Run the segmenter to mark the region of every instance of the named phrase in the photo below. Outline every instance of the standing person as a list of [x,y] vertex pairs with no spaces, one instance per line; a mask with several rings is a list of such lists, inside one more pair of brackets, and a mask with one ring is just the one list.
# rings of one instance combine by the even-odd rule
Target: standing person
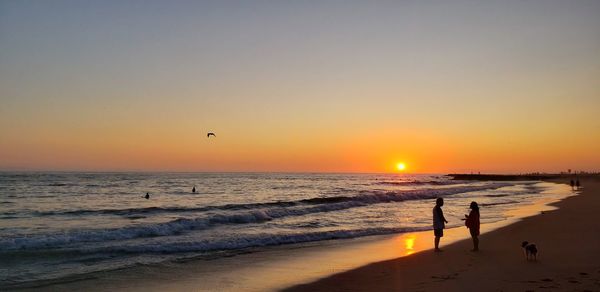
[[465,224],[469,230],[472,237],[473,243],[473,251],[479,251],[478,247],[479,243],[478,236],[480,233],[480,216],[478,204],[474,200],[470,205],[471,210],[469,215],[464,214],[466,219]]
[[575,185],[577,190],[579,189],[580,185],[579,179],[576,179]]
[[573,179],[570,180],[570,185],[572,188],[573,191],[574,189],[575,183]]
[[433,209],[433,224],[435,240],[434,239],[435,251],[440,252],[439,246],[440,238],[443,237],[443,230],[445,227],[445,223],[448,223],[444,216],[441,208],[444,204],[443,198],[437,198],[435,207]]

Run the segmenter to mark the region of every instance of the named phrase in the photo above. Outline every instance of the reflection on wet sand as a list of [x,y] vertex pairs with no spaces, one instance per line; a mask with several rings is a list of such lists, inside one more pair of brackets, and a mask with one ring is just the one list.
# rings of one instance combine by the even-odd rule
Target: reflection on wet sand
[[416,234],[410,234],[404,239],[405,245],[405,255],[409,255],[414,253],[414,247],[416,236]]

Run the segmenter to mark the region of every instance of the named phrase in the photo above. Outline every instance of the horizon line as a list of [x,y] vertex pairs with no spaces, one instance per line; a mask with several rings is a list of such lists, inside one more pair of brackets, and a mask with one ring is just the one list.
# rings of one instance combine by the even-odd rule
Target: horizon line
[[0,173],[16,173],[20,172],[25,173],[146,173],[150,174],[155,173],[171,173],[175,174],[179,173],[184,174],[201,173],[205,174],[212,173],[248,174],[252,173],[273,174],[277,173],[280,174],[386,174],[409,175],[454,175],[458,174],[465,175],[519,175],[542,174],[577,174],[581,173],[592,174],[599,174],[600,171],[578,171],[569,173],[564,171],[544,172],[546,171],[514,172],[445,172],[441,173],[431,172],[366,172],[344,171],[182,171],[160,170],[42,170],[37,169],[27,170],[16,170],[0,169]]

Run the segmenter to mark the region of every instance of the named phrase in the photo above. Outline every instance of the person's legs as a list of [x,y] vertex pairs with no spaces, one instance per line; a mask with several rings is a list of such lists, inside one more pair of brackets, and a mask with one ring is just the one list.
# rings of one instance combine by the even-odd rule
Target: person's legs
[[435,251],[442,251],[439,248],[439,246],[440,238],[443,237],[443,229],[434,229],[434,234],[435,238],[434,241]]
[[479,242],[478,237],[477,235],[472,235],[473,245],[473,251],[478,251],[478,246]]

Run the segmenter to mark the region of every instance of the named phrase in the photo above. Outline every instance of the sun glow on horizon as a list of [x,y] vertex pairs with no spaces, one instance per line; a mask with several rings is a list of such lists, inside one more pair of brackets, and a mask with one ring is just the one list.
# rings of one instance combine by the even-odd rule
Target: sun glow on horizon
[[406,168],[406,164],[402,162],[398,163],[396,166],[398,171],[404,171]]

